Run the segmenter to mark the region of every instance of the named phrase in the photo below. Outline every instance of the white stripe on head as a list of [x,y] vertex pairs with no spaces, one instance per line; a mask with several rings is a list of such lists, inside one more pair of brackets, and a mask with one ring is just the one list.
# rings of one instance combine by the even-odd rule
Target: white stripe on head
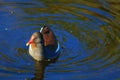
[[40,32],[41,33],[43,29],[43,27],[41,27]]

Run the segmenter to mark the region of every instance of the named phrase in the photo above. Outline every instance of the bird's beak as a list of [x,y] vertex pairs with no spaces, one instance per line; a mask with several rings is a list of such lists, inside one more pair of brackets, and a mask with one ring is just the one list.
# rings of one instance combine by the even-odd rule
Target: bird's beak
[[33,44],[34,37],[35,36],[31,36],[30,40],[26,43],[26,46],[29,46],[32,42]]

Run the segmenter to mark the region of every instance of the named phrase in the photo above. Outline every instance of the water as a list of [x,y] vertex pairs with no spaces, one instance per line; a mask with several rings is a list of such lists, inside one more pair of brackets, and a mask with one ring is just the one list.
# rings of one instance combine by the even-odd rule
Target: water
[[[56,0],[52,1],[48,0],[41,1],[43,0],[2,0],[0,3],[0,60],[0,80],[57,80],[119,80],[120,68],[120,27],[119,29],[120,21],[120,16],[119,12],[120,12],[119,6],[120,1],[110,0]],[[36,62],[29,56],[28,51],[28,47],[24,46],[29,39],[32,33],[38,31],[44,25],[48,25],[55,33],[61,45],[61,54],[58,59],[55,63],[41,62],[40,63]]]

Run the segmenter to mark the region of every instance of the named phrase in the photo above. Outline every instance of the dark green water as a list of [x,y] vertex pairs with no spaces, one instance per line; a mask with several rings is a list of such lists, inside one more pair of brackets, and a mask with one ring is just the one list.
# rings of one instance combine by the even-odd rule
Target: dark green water
[[[0,3],[0,80],[120,80],[120,7],[120,0],[111,0],[1,0]],[[28,51],[28,47],[24,46],[29,39],[32,33],[38,31],[44,25],[48,25],[55,33],[61,45],[61,53],[58,59],[55,63],[40,62],[40,63],[36,62],[29,56]]]

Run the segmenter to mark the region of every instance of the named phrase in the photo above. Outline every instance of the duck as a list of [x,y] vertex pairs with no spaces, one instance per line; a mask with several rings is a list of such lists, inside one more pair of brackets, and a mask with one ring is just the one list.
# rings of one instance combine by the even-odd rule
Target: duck
[[37,61],[49,60],[47,61],[49,61],[58,57],[60,53],[60,46],[59,42],[56,37],[56,36],[52,30],[51,31],[50,27],[46,26],[45,26],[41,27],[41,28],[39,32],[35,32],[31,35],[30,39],[26,44],[26,46],[29,46],[29,53],[32,58]]

